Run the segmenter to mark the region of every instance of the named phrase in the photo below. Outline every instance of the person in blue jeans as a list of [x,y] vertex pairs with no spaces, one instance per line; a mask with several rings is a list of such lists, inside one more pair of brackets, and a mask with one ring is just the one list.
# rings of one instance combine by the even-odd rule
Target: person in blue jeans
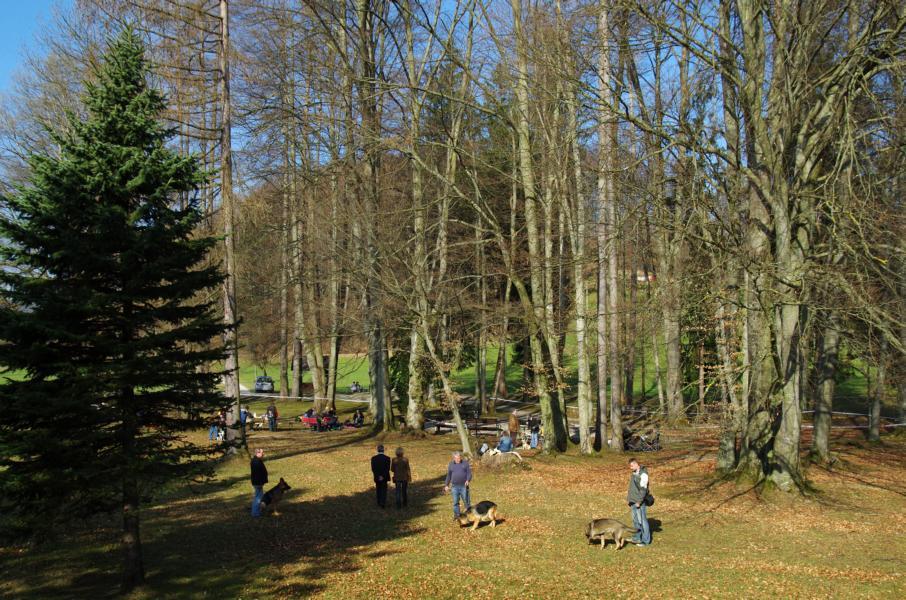
[[641,466],[635,458],[630,458],[629,463],[631,473],[629,484],[627,499],[632,514],[633,526],[638,532],[632,541],[641,546],[648,546],[651,542],[651,535],[649,523],[647,517],[647,506],[645,502],[649,486],[649,476],[646,468]]
[[469,487],[472,477],[472,473],[470,465],[468,461],[463,459],[461,451],[455,451],[449,464],[446,477],[444,491],[447,492],[452,492],[453,508],[453,520],[457,521],[460,515],[460,499],[464,504],[466,510],[471,506],[469,494]]
[[246,436],[246,426],[249,420],[250,412],[248,406],[243,406],[240,410],[239,420],[240,424],[241,434],[241,438],[244,440]]
[[251,481],[254,491],[254,495],[251,510],[252,517],[260,517],[260,503],[264,495],[264,486],[268,481],[268,473],[263,461],[264,453],[263,449],[259,448],[255,450],[255,455],[252,459],[250,464],[251,470]]
[[269,429],[271,432],[276,431],[277,426],[278,412],[276,406],[272,403],[267,409],[267,417]]

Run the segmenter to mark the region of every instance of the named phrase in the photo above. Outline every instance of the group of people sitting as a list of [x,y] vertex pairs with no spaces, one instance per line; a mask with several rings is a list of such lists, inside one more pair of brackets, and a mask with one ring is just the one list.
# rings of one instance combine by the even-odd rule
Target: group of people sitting
[[340,424],[336,411],[330,408],[325,414],[319,414],[315,412],[314,408],[309,408],[304,414],[299,417],[302,422],[309,425],[313,431],[325,431],[343,428],[358,428],[364,425],[364,414],[361,409],[357,409],[352,417]]
[[353,382],[350,387],[350,393],[356,393],[364,391],[364,388],[360,385],[358,381],[353,381]]
[[512,436],[509,434],[503,434],[500,438],[496,447],[492,449],[486,441],[484,441],[479,449],[479,456],[486,454],[484,453],[497,454],[507,452],[512,452],[514,449],[514,444]]

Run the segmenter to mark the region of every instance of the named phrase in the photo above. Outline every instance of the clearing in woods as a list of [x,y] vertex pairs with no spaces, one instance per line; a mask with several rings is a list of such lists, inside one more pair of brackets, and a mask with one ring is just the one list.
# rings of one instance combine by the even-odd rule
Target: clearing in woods
[[[906,585],[906,440],[888,435],[880,445],[869,445],[851,431],[840,432],[833,445],[841,461],[834,471],[813,467],[808,473],[818,492],[808,498],[772,493],[765,496],[731,484],[712,484],[714,441],[705,436],[678,438],[664,451],[639,457],[650,470],[656,502],[649,512],[654,537],[652,547],[600,548],[587,544],[582,531],[592,517],[612,517],[631,524],[625,498],[628,473],[625,456],[526,456],[527,469],[475,469],[471,501],[495,500],[505,521],[495,529],[484,526],[473,534],[451,522],[450,496],[443,493],[443,475],[457,438],[450,434],[417,439],[394,435],[376,438],[363,431],[313,433],[294,426],[277,432],[254,432],[250,444],[264,447],[272,486],[282,476],[293,486],[277,515],[253,521],[249,515],[251,495],[246,457],[220,465],[216,482],[176,490],[144,509],[142,535],[148,584],[129,597],[232,598],[392,598],[811,597],[905,597]],[[36,547],[5,547],[0,550],[0,596],[13,598],[98,597],[115,594],[118,583],[117,521],[98,520]],[[398,444],[406,448],[414,474],[408,510],[377,509],[368,464],[379,438],[391,454]],[[203,443],[206,431],[194,435]]]

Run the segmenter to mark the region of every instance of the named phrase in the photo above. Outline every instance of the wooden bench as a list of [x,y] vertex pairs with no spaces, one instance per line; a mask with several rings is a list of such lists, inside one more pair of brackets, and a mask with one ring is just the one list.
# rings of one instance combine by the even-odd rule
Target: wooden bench
[[467,430],[473,435],[477,437],[481,434],[485,434],[492,433],[496,436],[501,433],[501,423],[506,423],[506,421],[495,417],[471,417],[466,420]]

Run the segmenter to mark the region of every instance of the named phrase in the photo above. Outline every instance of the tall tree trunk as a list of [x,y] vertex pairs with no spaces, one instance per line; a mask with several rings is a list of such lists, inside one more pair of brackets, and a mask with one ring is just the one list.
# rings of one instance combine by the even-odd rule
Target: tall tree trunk
[[886,338],[881,338],[877,361],[877,370],[873,388],[871,392],[872,399],[869,420],[868,441],[880,441],[880,430],[881,410],[884,397],[886,393],[887,380],[886,376],[887,372],[887,348],[888,344]]
[[[656,320],[651,326],[651,342],[653,363],[655,374],[655,379],[658,401],[659,413],[662,415],[666,414],[666,404],[660,360],[660,346],[658,336],[658,328]],[[652,282],[647,263],[643,263],[644,276],[646,281],[646,294],[650,305],[651,304],[652,294]],[[648,229],[647,218],[646,220],[646,232]]]
[[[497,364],[495,376],[495,395],[502,398],[508,398],[506,375],[508,344],[508,335],[510,300],[513,280],[508,273],[503,300],[503,321],[500,333]],[[509,207],[510,219],[509,233],[511,237],[516,235],[516,216],[518,200],[518,170],[516,161],[513,162],[512,182]],[[513,144],[515,156],[515,140]]]
[[497,409],[494,407],[494,397],[508,398],[508,392],[506,376],[507,364],[508,342],[509,308],[509,301],[512,285],[512,280],[507,276],[503,301],[503,315],[502,322],[498,339],[498,352],[495,369],[493,394],[489,398],[489,404],[493,407],[492,411]]
[[801,486],[802,478],[800,467],[801,405],[802,382],[801,378],[802,334],[805,324],[806,312],[798,297],[804,287],[804,264],[802,253],[808,249],[808,241],[804,234],[798,235],[793,223],[782,212],[789,203],[781,193],[772,212],[774,221],[775,245],[780,283],[775,285],[782,295],[775,309],[775,355],[780,359],[781,409],[780,425],[775,434],[773,449],[771,479],[782,491]]
[[338,364],[340,344],[340,293],[341,281],[339,265],[337,256],[340,251],[339,234],[339,188],[336,175],[334,172],[331,176],[331,225],[330,246],[332,250],[328,262],[328,313],[327,317],[329,322],[327,379],[326,388],[327,404],[330,409],[336,410],[336,399]]
[[698,344],[698,414],[699,421],[705,419],[705,367],[704,363],[705,359],[704,345],[704,341],[700,340]]
[[[731,304],[721,297],[717,312],[716,335],[718,353],[721,363],[719,370],[723,392],[723,411],[717,461],[717,470],[722,473],[730,473],[738,462],[737,444],[740,433],[739,420],[741,398],[736,389],[736,383],[733,374],[733,360],[730,353],[730,343],[726,313],[728,303],[732,311],[735,303]],[[731,271],[732,283],[727,287],[731,290],[736,290],[735,271]]]
[[285,398],[289,393],[289,358],[288,354],[289,332],[289,304],[288,299],[290,282],[289,271],[290,267],[289,260],[289,212],[288,177],[285,177],[282,195],[281,257],[280,268],[280,319],[279,344],[280,370],[279,381],[281,398]]
[[364,260],[367,265],[363,287],[364,309],[364,319],[368,342],[370,397],[370,409],[375,429],[387,431],[393,428],[393,423],[387,386],[385,358],[386,345],[378,286],[380,259],[376,236],[376,224],[373,218],[377,213],[379,193],[380,151],[380,116],[378,110],[378,98],[375,27],[377,18],[369,0],[356,0],[356,13],[359,38],[357,46],[361,71],[358,84],[364,154],[362,165],[362,205],[364,212],[370,218],[364,219]]
[[528,68],[522,24],[522,13],[521,0],[511,0],[515,38],[517,47],[516,124],[519,169],[524,198],[526,231],[528,245],[531,293],[517,283],[517,290],[528,303],[528,322],[533,375],[534,393],[538,395],[545,432],[544,451],[563,450],[566,444],[566,434],[558,405],[553,404],[548,382],[549,378],[543,347],[546,337],[542,330],[545,325],[543,249],[538,247],[541,238],[537,220],[537,201],[528,116],[531,110],[528,94]]
[[[290,333],[289,290],[292,278],[290,255],[290,229],[291,225],[290,194],[290,171],[295,167],[289,162],[290,152],[287,145],[291,138],[290,131],[293,126],[289,118],[284,116],[283,123],[285,170],[283,176],[281,212],[280,285],[280,371],[279,380],[281,397],[285,398],[290,394],[289,373],[289,337]],[[294,101],[291,88],[288,84],[283,91],[283,105],[284,115],[292,115],[292,108]],[[284,63],[288,71],[292,72],[291,61],[288,57],[291,53],[292,39],[290,34],[287,39],[284,55]],[[290,79],[288,72],[286,77]]]
[[[589,436],[589,431],[592,425],[591,386],[591,378],[588,345],[588,319],[587,315],[588,297],[584,272],[586,235],[586,215],[581,185],[581,166],[575,127],[571,127],[570,134],[573,139],[573,158],[575,166],[577,191],[575,201],[575,238],[573,242],[574,293],[577,365],[577,401],[579,417],[579,436],[580,452],[588,454],[593,451],[592,442]],[[574,115],[575,111],[571,109],[569,114]]]
[[[637,302],[638,292],[637,271],[634,261],[629,261],[626,252],[626,246],[627,242],[624,237],[623,244],[623,272],[629,275],[629,300],[625,313],[624,326],[625,330],[624,359],[624,397],[631,407],[634,403],[634,394],[635,374],[637,358],[636,343],[638,326],[637,321],[638,315]],[[644,390],[644,376],[641,388]],[[644,354],[642,360],[644,364]]]
[[816,371],[818,376],[813,423],[813,436],[811,454],[813,460],[824,463],[830,461],[829,438],[832,422],[833,401],[836,379],[840,338],[839,327],[834,313],[827,314],[828,322],[822,332],[819,342],[819,351]]
[[[597,350],[598,416],[596,420],[596,437],[598,448],[603,447],[606,441],[610,448],[622,449],[622,445],[616,445],[616,441],[607,431],[607,400],[610,342],[608,332],[608,317],[613,318],[608,309],[608,255],[613,253],[608,225],[607,206],[612,184],[612,165],[610,121],[613,117],[611,85],[609,13],[610,1],[599,0],[598,31],[600,46],[598,68],[601,102],[598,113],[598,124],[597,129],[599,144],[597,183],[598,215],[596,226],[597,258]],[[614,382],[610,381],[611,404],[614,398]]]
[[488,402],[487,382],[487,291],[485,254],[480,213],[477,217],[476,230],[476,272],[478,277],[479,295],[480,304],[479,329],[477,342],[478,346],[478,354],[475,367],[476,379],[475,392],[482,414],[490,414]]
[[[120,591],[124,593],[132,591],[135,587],[144,583],[145,579],[142,548],[140,536],[140,520],[139,516],[140,494],[138,476],[132,471],[132,467],[128,466],[122,482],[122,507],[123,527],[121,539],[121,545],[123,552],[123,567]],[[123,426],[123,455],[128,459],[134,458],[138,433],[137,415],[133,414],[125,413]],[[128,388],[124,390],[126,396],[124,405],[128,406],[134,399],[134,390]]]
[[143,555],[140,537],[139,505],[140,499],[137,479],[130,474],[123,483],[123,532],[121,537],[123,552],[123,571],[120,589],[125,593],[144,583],[145,577],[143,562]]
[[225,396],[231,403],[226,430],[226,439],[230,443],[228,452],[234,454],[237,431],[234,426],[239,420],[240,387],[239,380],[238,332],[234,222],[234,204],[232,184],[230,73],[229,13],[227,0],[220,0],[221,39],[219,56],[220,68],[221,114],[221,155],[220,159],[221,183],[221,212],[223,220],[224,241],[225,245],[223,298],[224,310],[223,319],[226,326],[224,337],[225,354],[224,374]]
[[[898,372],[897,387],[899,410],[899,424],[906,425],[906,373],[906,369],[901,358]],[[901,347],[906,348],[906,325],[902,325],[899,330]],[[906,278],[901,279],[901,290],[906,291]],[[901,294],[901,305],[906,299],[906,293]]]

